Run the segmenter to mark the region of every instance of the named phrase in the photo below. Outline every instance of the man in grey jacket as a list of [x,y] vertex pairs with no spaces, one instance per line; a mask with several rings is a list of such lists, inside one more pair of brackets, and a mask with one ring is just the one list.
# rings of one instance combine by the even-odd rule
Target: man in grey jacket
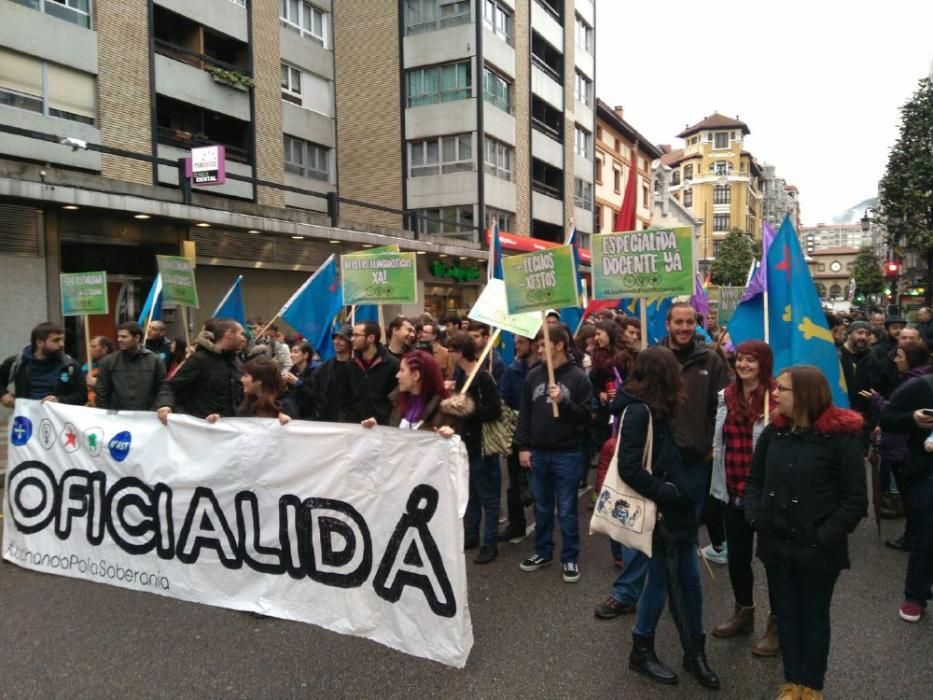
[[165,379],[166,373],[165,366],[159,355],[146,348],[144,344],[144,332],[141,326],[134,322],[126,322],[119,326],[116,340],[119,351],[108,356],[101,361],[97,380],[95,407],[113,410],[153,410],[156,397]]

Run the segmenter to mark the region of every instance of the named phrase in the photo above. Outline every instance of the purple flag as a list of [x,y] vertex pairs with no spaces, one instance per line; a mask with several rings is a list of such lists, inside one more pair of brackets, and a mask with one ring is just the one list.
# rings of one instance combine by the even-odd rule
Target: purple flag
[[703,317],[703,324],[704,329],[709,316],[710,308],[708,298],[700,280],[699,274],[695,274],[694,287],[694,291],[692,296],[690,302],[698,315]]
[[762,222],[762,256],[760,264],[755,267],[754,271],[751,275],[745,290],[740,300],[740,303],[764,293],[767,289],[767,258],[768,250],[776,234],[776,232],[768,222]]

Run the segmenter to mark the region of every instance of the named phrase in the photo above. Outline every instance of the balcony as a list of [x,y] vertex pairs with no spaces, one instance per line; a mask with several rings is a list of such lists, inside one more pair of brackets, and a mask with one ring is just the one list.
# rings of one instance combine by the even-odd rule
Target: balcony
[[554,46],[563,46],[564,42],[563,19],[563,0],[532,0],[531,5],[531,24],[533,29],[540,34]]
[[226,146],[227,160],[247,164],[252,162],[250,145],[251,131],[249,123],[232,117],[224,113],[218,113],[159,95],[156,102],[157,120],[157,138],[159,143],[187,150],[193,147],[212,145],[222,145]]
[[153,0],[156,11],[164,8],[212,30],[245,43],[248,39],[248,19],[244,0],[198,0],[194,3],[189,0]]
[[544,71],[536,63],[532,63],[531,70],[531,82],[533,94],[541,98],[550,104],[554,108],[562,111],[564,103],[564,89],[561,83],[554,79],[551,74]]
[[557,168],[563,168],[563,145],[548,134],[538,129],[534,129],[531,134],[532,140],[532,156],[545,162]]
[[532,105],[531,124],[533,129],[545,134],[559,143],[563,143],[564,139],[564,117],[562,111],[555,108],[536,95],[532,95]]

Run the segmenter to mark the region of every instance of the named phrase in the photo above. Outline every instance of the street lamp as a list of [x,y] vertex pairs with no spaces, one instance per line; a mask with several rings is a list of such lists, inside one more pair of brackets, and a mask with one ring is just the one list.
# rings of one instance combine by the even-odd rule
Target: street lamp
[[866,233],[869,232],[873,218],[870,215],[873,213],[877,215],[879,213],[877,209],[873,207],[868,207],[865,211],[864,215],[861,220],[861,225],[862,231]]

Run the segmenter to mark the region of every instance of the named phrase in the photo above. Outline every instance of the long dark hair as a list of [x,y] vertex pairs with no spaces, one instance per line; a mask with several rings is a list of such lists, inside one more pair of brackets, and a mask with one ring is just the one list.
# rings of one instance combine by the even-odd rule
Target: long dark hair
[[625,390],[648,405],[656,419],[662,420],[671,418],[680,404],[685,400],[685,394],[681,367],[673,353],[668,348],[660,346],[652,346],[638,353],[630,376],[625,385]]
[[736,410],[741,422],[755,422],[761,417],[764,411],[764,399],[766,394],[773,394],[775,385],[772,375],[773,365],[773,354],[769,345],[759,340],[748,340],[741,343],[736,347],[735,356],[736,361],[739,355],[746,355],[754,357],[759,363],[759,384],[746,401],[743,383],[740,377],[736,373],[733,385],[727,388],[725,396],[729,410]]
[[[418,371],[421,377],[421,392],[416,397],[408,392],[399,391],[399,410],[404,417],[415,404],[420,404],[420,411],[423,412],[425,406],[436,396],[445,399],[449,397],[449,391],[445,388],[441,370],[431,353],[419,350],[412,350],[405,354],[402,359],[411,372]],[[423,419],[425,415],[419,415],[416,419]]]
[[282,407],[277,398],[285,391],[285,382],[277,365],[272,361],[261,356],[247,363],[243,369],[244,374],[248,374],[254,381],[261,382],[260,396],[246,395],[240,406],[239,412],[245,415],[258,417],[275,418],[282,412]]
[[623,376],[627,375],[631,368],[632,362],[631,356],[626,351],[622,330],[614,321],[600,321],[595,324],[595,329],[604,331],[610,340],[607,348],[602,348],[597,344],[592,357],[593,369],[597,371],[610,371],[615,366]]

